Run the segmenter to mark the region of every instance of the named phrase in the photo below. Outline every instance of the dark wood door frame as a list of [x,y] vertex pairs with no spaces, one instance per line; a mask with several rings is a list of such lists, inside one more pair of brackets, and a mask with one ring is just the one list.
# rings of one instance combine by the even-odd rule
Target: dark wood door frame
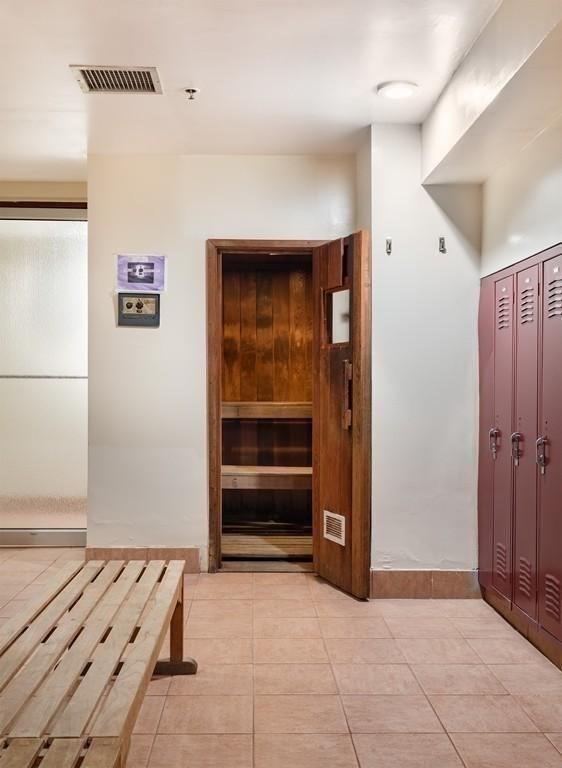
[[[209,572],[216,572],[221,562],[222,495],[221,482],[222,453],[221,440],[222,376],[222,280],[223,254],[234,253],[278,254],[303,253],[313,255],[314,250],[329,241],[305,240],[209,239],[206,244],[207,266],[207,395],[209,468],[208,473],[209,503]],[[371,524],[370,483],[363,480],[370,475],[371,458],[369,441],[368,450],[360,455],[359,464],[354,472],[353,484],[361,510],[369,514],[362,514],[363,522],[353,549],[358,567],[357,580],[366,584],[370,577],[370,534]],[[370,300],[366,305],[368,309],[367,316],[360,320],[367,323],[367,338],[361,338],[361,377],[371,377],[370,313]],[[370,274],[359,277],[355,288],[363,294],[370,286]],[[367,429],[370,436],[370,398],[369,402],[357,403],[357,406],[365,407],[369,423]],[[363,232],[360,237],[368,237]],[[354,327],[354,335],[359,331]],[[371,392],[369,387],[363,392]],[[358,440],[362,439],[358,431]]]

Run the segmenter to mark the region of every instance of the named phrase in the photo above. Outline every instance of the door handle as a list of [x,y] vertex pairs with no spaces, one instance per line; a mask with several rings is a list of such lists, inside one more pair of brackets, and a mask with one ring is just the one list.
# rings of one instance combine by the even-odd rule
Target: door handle
[[513,461],[515,467],[519,466],[519,462],[522,455],[520,444],[523,439],[523,435],[519,432],[514,432],[511,436],[512,453],[512,457]]
[[540,474],[544,475],[546,471],[546,467],[548,463],[546,452],[546,448],[548,444],[548,440],[545,436],[540,436],[536,442],[536,462],[540,470]]
[[352,424],[351,394],[353,370],[352,363],[348,360],[343,360],[343,386],[344,390],[343,403],[343,415],[342,419],[343,425],[343,429],[350,429]]
[[492,428],[489,432],[489,446],[493,460],[496,460],[497,456],[498,443],[498,439],[500,435],[500,430],[496,428]]

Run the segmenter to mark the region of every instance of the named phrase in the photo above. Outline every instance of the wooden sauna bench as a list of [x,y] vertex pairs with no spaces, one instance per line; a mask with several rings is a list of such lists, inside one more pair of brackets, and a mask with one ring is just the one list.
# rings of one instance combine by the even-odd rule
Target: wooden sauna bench
[[[73,768],[77,763],[83,768],[120,768],[125,766],[131,733],[152,674],[195,674],[197,667],[195,660],[183,658],[183,583],[184,561],[112,561],[69,562],[51,575],[21,612],[0,625],[0,768],[32,768],[41,757],[41,768]],[[170,632],[170,661],[157,661],[169,628]]]

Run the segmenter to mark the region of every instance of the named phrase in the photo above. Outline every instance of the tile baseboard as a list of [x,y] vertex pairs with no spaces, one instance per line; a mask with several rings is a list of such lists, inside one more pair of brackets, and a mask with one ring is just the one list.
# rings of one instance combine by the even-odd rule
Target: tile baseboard
[[184,573],[200,573],[200,550],[196,547],[179,548],[175,547],[86,547],[86,560],[104,560],[115,559],[128,561],[133,560],[185,560],[185,566]]
[[371,570],[371,598],[405,598],[440,599],[447,598],[482,598],[477,571],[409,570]]

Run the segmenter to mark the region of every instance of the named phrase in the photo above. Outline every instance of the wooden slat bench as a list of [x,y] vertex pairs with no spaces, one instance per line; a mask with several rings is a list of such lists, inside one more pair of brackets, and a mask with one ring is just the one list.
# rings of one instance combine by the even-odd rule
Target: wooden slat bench
[[[183,659],[183,581],[184,561],[107,561],[67,564],[57,571],[20,613],[0,626],[0,768],[73,768],[78,762],[82,768],[112,768],[125,765],[132,730],[152,674],[194,674],[198,668],[194,659]],[[169,627],[170,631],[170,661],[157,661]]]

